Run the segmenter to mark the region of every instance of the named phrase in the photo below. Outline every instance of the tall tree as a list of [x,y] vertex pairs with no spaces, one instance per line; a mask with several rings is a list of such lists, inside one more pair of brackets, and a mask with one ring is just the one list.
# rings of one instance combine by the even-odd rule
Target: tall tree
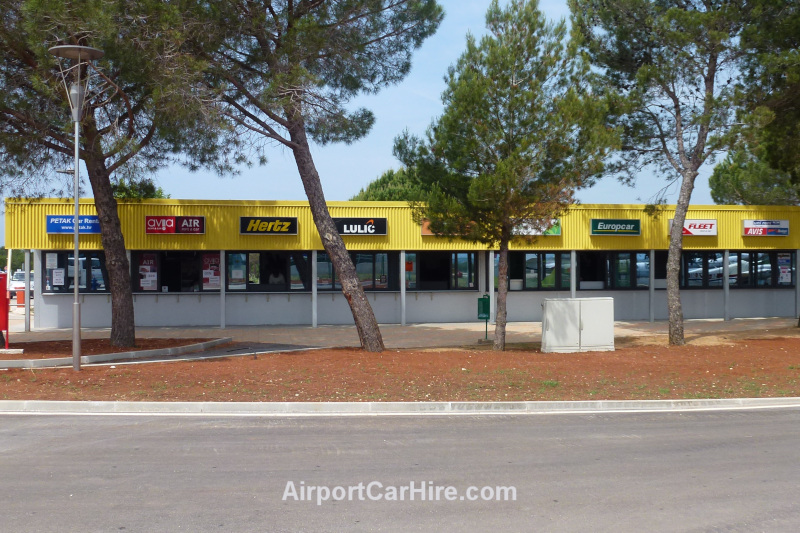
[[755,125],[755,138],[751,143],[760,160],[777,170],[789,174],[794,184],[800,183],[800,2],[785,0],[751,0],[753,10],[749,22],[742,35],[741,46],[745,56],[744,75],[741,82],[747,119]]
[[576,47],[567,40],[566,22],[549,23],[539,10],[537,0],[511,0],[504,9],[494,0],[486,13],[487,34],[479,40],[468,34],[466,50],[446,75],[447,86],[443,94],[444,112],[429,129],[425,141],[406,134],[396,140],[395,153],[431,191],[425,203],[416,203],[415,217],[428,219],[433,233],[499,247],[499,273],[494,350],[505,350],[507,278],[509,242],[543,229],[572,202],[574,188],[589,185],[614,141],[614,132],[604,126],[604,101],[589,91],[588,66],[576,53]]
[[679,289],[680,261],[682,250],[682,230],[699,168],[712,156],[726,147],[735,123],[732,79],[739,68],[740,53],[738,42],[747,17],[745,0],[570,0],[574,27],[582,33],[594,65],[603,72],[610,90],[621,96],[612,123],[623,128],[622,148],[608,171],[630,181],[645,167],[673,181],[680,181],[680,186],[670,238],[667,268],[667,290],[670,344],[684,345],[683,315]]
[[362,345],[368,351],[383,351],[383,342],[374,314],[357,277],[355,269],[327,208],[319,176],[311,152],[311,143],[352,142],[366,134],[373,122],[373,116],[367,109],[347,110],[345,105],[360,92],[375,92],[402,79],[410,69],[411,52],[436,30],[442,17],[442,10],[435,0],[353,0],[273,2],[269,0],[218,0],[202,4],[217,21],[217,28],[225,33],[225,43],[212,53],[202,55],[212,66],[210,73],[226,105],[229,117],[251,133],[290,149],[294,157],[324,249],[330,256],[342,285],[342,291],[350,306]]
[[715,203],[721,204],[768,205],[800,205],[800,184],[793,183],[790,174],[773,168],[743,147],[729,153],[725,160],[716,165],[712,175],[709,179],[709,185],[711,189],[711,195]]
[[378,178],[368,184],[366,188],[362,188],[359,193],[350,198],[351,201],[422,201],[426,197],[426,193],[421,183],[405,168],[397,170],[389,170],[385,172]]
[[0,37],[4,53],[0,61],[0,170],[3,189],[12,195],[58,194],[56,169],[73,166],[74,148],[70,115],[54,58],[47,51],[53,45],[72,44],[96,47],[106,52],[98,64],[102,84],[90,87],[91,94],[80,122],[80,156],[86,167],[99,219],[111,294],[111,344],[118,346],[135,345],[135,327],[129,265],[112,186],[112,175],[139,176],[178,159],[193,165],[215,162],[222,152],[216,121],[208,113],[198,81],[204,66],[180,50],[184,41],[195,32],[208,33],[206,29],[184,23],[177,5],[148,0],[97,2],[90,0],[30,0],[23,2],[0,0],[3,20]]

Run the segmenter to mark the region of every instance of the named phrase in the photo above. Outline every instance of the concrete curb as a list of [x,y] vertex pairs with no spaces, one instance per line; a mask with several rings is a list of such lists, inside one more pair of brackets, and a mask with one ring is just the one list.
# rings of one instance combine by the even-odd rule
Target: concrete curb
[[[174,355],[205,351],[219,345],[234,341],[230,336],[210,341],[177,347],[93,355],[81,356],[81,364],[87,364],[125,360],[132,360],[154,357]],[[0,361],[0,369],[21,368],[44,368],[68,366],[72,366],[72,356],[63,358],[33,359],[8,360]]]
[[0,414],[103,415],[247,416],[375,416],[398,415],[490,415],[592,413],[603,412],[651,412],[729,410],[779,408],[800,408],[800,397],[786,398],[756,398],[689,400],[635,400],[613,401],[537,402],[141,402],[5,400],[0,401]]

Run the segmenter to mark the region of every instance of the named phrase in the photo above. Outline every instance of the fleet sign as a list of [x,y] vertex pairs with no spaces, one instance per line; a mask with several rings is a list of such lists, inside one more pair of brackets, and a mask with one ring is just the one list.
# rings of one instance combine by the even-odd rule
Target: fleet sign
[[205,216],[145,216],[145,234],[205,234]]
[[591,235],[595,236],[600,235],[635,236],[639,236],[641,232],[641,225],[639,219],[591,219]]
[[[46,233],[51,234],[70,234],[74,233],[74,215],[46,215]],[[84,234],[101,234],[99,219],[98,215],[81,215],[79,218],[79,233]]]
[[297,235],[298,231],[298,222],[296,217],[240,217],[240,234],[245,235]]
[[335,218],[334,221],[338,232],[342,235],[387,235],[387,218]]
[[789,220],[743,220],[743,236],[789,236]]
[[[713,219],[697,220],[690,220],[686,219],[684,223],[682,234],[685,236],[718,236],[717,227],[717,221]],[[669,219],[669,226],[671,231],[673,219]]]

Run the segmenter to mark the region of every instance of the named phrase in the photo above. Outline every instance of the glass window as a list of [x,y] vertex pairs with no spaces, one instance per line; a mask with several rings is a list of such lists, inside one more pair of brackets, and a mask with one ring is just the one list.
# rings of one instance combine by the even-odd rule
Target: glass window
[[290,283],[289,289],[293,291],[311,291],[311,266],[308,252],[291,252],[289,255],[289,261]]
[[525,253],[525,289],[539,289],[539,253]]
[[406,253],[406,261],[404,267],[404,277],[406,285],[406,289],[417,289],[417,253]]
[[769,287],[773,286],[773,277],[771,255],[770,253],[756,253],[756,265],[757,271],[755,272],[757,281],[756,282],[758,287]]
[[389,281],[389,274],[390,270],[389,257],[387,253],[376,253],[374,256],[374,276],[375,284],[374,288],[377,290],[384,290],[390,288]]
[[248,284],[257,285],[261,285],[261,254],[257,252],[248,254]]
[[[74,260],[73,252],[45,252],[44,292],[73,292],[75,279]],[[78,261],[78,286],[79,292],[106,292],[108,275],[105,264],[105,256],[103,252],[79,252]]]
[[459,289],[474,288],[475,284],[474,259],[474,253],[452,253],[451,284],[451,289]]
[[357,253],[352,255],[355,268],[359,283],[364,290],[369,290],[374,289],[374,255],[370,253]]
[[228,282],[227,289],[233,291],[242,290],[246,290],[247,276],[247,254],[243,253],[227,253],[227,270]]
[[721,252],[711,252],[706,254],[706,263],[707,267],[706,272],[709,287],[720,287],[723,285],[724,273],[724,254]]
[[704,273],[705,267],[704,254],[697,252],[684,252],[682,258],[681,285],[684,287],[704,287]]
[[552,253],[547,253],[540,256],[542,263],[541,267],[542,277],[541,287],[544,289],[551,289],[556,288],[556,273],[557,269],[556,260],[557,255]]
[[641,288],[649,288],[650,272],[650,253],[636,253],[636,287]]
[[561,263],[560,267],[561,271],[561,281],[560,288],[563,290],[569,290],[571,287],[571,258],[569,253],[562,253],[561,256]]
[[618,288],[631,288],[631,253],[616,253],[614,256],[614,261],[613,270],[614,272],[613,287]]

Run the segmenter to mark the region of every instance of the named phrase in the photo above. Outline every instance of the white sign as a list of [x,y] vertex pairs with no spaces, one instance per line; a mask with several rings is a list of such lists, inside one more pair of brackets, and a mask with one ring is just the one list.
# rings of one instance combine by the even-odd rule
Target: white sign
[[53,270],[52,274],[53,286],[65,286],[65,270],[62,268],[58,268]]
[[57,262],[58,254],[54,253],[46,253],[45,255],[46,269],[54,269],[58,266]]
[[743,236],[789,236],[789,220],[743,220]]
[[[685,219],[683,228],[682,235],[687,236],[718,236],[717,225],[717,220],[713,219]],[[674,221],[670,218],[669,222],[670,232]]]

